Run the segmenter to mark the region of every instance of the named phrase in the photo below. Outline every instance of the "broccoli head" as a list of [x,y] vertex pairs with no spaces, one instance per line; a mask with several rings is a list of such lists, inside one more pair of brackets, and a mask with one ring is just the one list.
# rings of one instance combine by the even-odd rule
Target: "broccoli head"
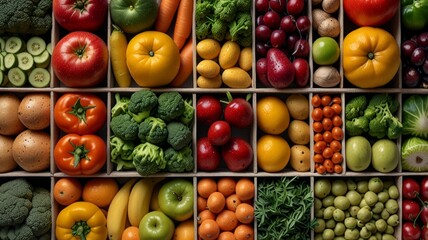
[[155,174],[163,170],[166,166],[166,162],[164,156],[164,152],[162,148],[156,145],[146,142],[138,145],[134,148],[133,159],[133,163],[137,171],[140,175],[145,176]]
[[195,29],[195,34],[198,40],[202,40],[208,38],[210,38],[212,34],[211,31],[212,25],[212,21],[211,21],[205,17],[205,18],[200,20],[196,22]]
[[150,116],[150,117],[146,118],[144,121],[139,124],[138,137],[142,142],[148,142],[154,144],[159,144],[164,143],[166,139],[168,134],[167,128],[167,124],[160,118]]
[[250,34],[251,35],[240,37],[237,41],[237,42],[240,46],[245,47],[251,47],[252,43],[252,35]]
[[354,136],[361,135],[369,130],[369,121],[366,117],[362,116],[354,118],[351,120],[346,120],[346,124],[345,127],[346,133],[350,136]]
[[233,41],[237,41],[238,40],[242,37],[246,37],[251,36],[252,26],[252,18],[250,14],[251,13],[242,12],[237,15],[236,19],[231,22],[229,26],[230,39]]
[[118,157],[114,159],[112,157],[111,162],[115,164],[116,164],[116,171],[127,170],[135,170],[135,166],[134,166],[132,158],[131,160],[125,160],[120,157]]
[[110,146],[110,155],[112,160],[120,158],[126,160],[132,160],[133,156],[132,155],[135,145],[134,141],[126,141],[114,135],[110,137],[110,142],[109,140]]
[[382,115],[377,114],[376,117],[369,122],[369,130],[368,132],[370,136],[378,138],[382,138],[386,136],[388,128],[386,120],[382,117]]
[[218,0],[215,2],[214,11],[214,17],[223,21],[230,22],[234,20],[236,16],[236,14],[238,10],[236,4],[236,0]]
[[158,98],[157,116],[166,122],[168,122],[178,118],[181,116],[185,109],[185,105],[184,100],[182,96],[179,92],[175,91],[168,91],[170,92],[165,92],[160,94]]
[[26,219],[25,224],[31,229],[34,236],[39,237],[49,232],[51,228],[52,223],[51,218],[51,210],[50,193],[46,188],[36,187],[33,194],[32,203],[32,207],[27,218]]
[[220,42],[224,40],[229,29],[228,30],[228,26],[227,22],[219,19],[213,19],[209,18],[210,21],[212,21],[211,30],[212,38],[213,38],[218,41],[220,41]]
[[151,113],[156,107],[158,103],[158,99],[155,93],[149,89],[144,89],[139,91],[135,92],[131,95],[130,100],[128,106],[128,112],[137,123],[138,123],[142,122],[145,118],[149,117]]
[[345,119],[347,120],[351,120],[358,117],[363,115],[368,103],[368,101],[365,95],[360,95],[358,96],[353,98],[349,101],[347,103],[345,106]]
[[112,118],[110,123],[110,127],[114,135],[122,139],[123,140],[130,140],[128,141],[136,140],[138,136],[138,125],[132,117],[128,114],[121,114],[123,115],[119,115]]
[[165,153],[166,166],[165,171],[170,172],[189,172],[193,170],[194,168],[194,160],[192,151],[191,147],[187,146],[178,151],[171,147],[165,150],[164,155]]
[[193,122],[195,109],[194,110],[193,103],[193,102],[191,98],[188,98],[184,100],[184,110],[182,114],[179,118],[180,121],[184,124],[188,126],[191,126]]
[[403,130],[403,126],[401,122],[392,114],[399,109],[398,108],[399,104],[397,99],[390,95],[386,93],[380,93],[374,95],[371,99],[367,108],[364,115],[370,119],[369,128],[369,135],[378,138],[382,138],[386,136],[391,139],[397,139],[401,134]]
[[206,15],[207,16],[208,16],[212,14],[214,9],[213,7],[214,7],[212,2],[208,0],[198,0],[196,3],[195,12],[196,22],[202,21]]
[[241,12],[250,12],[251,10],[252,5],[252,1],[250,0],[236,0],[236,5],[237,9]]
[[4,227],[9,226],[18,225],[24,222],[28,215],[32,207],[33,189],[32,185],[28,181],[23,178],[17,178],[3,183],[0,187],[0,227]]
[[111,116],[114,117],[123,114],[127,114],[128,112],[128,106],[130,99],[127,97],[121,97],[120,93],[116,93],[115,96],[116,103],[115,104],[112,108],[111,111]]
[[192,134],[191,130],[187,126],[180,122],[175,121],[167,124],[168,134],[167,139],[167,143],[171,145],[175,150],[179,150],[189,145],[192,139]]

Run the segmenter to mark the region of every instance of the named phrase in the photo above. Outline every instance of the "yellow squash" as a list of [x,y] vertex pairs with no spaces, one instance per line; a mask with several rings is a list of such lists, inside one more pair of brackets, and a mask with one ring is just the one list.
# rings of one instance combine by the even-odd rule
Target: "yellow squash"
[[126,62],[131,75],[138,85],[142,87],[160,87],[169,84],[177,74],[180,66],[180,54],[178,48],[170,36],[164,33],[157,31],[145,31],[134,36],[129,43],[126,52]]
[[399,69],[400,59],[399,47],[394,37],[384,29],[371,27],[360,27],[346,35],[343,42],[343,67],[344,75],[350,83],[360,88],[374,88],[386,85],[388,83],[393,79]]

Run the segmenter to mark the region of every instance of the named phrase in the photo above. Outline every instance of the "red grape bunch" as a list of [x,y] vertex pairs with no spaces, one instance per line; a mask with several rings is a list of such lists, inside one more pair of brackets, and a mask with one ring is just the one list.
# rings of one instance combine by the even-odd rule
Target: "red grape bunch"
[[428,32],[423,32],[413,36],[409,39],[402,42],[401,47],[401,52],[403,67],[403,86],[411,88],[418,87],[428,88]]

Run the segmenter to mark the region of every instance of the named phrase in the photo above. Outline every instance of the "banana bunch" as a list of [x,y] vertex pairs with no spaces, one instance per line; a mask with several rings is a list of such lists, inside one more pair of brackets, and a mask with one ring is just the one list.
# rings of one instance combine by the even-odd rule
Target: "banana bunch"
[[128,180],[120,189],[113,199],[109,207],[107,214],[107,224],[108,236],[110,240],[120,240],[123,232],[127,225],[128,220],[132,226],[138,227],[141,220],[145,214],[149,212],[153,191],[156,184],[165,178],[159,177],[149,177],[147,178],[133,178]]

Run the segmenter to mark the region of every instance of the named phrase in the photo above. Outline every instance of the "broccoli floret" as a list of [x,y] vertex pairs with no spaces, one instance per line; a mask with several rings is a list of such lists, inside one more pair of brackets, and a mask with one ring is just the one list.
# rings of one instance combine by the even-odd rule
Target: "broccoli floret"
[[184,100],[182,96],[179,92],[175,91],[168,91],[170,92],[165,92],[159,95],[158,99],[157,116],[166,122],[168,122],[178,118],[184,112],[185,108]]
[[210,15],[213,13],[214,7],[213,9],[213,4],[211,1],[207,0],[198,0],[196,3],[195,12],[196,22],[202,21],[205,17]]
[[3,239],[8,240],[12,239],[27,240],[38,240],[38,239],[33,233],[30,227],[24,224],[13,227],[7,228],[6,231],[6,238],[0,238],[3,240]]
[[52,223],[51,218],[51,211],[50,192],[46,189],[40,187],[36,187],[34,191],[32,201],[32,207],[27,218],[26,219],[25,224],[31,229],[34,236],[38,237],[48,233],[51,228]]
[[147,118],[156,107],[158,103],[158,99],[155,93],[152,91],[148,89],[143,89],[132,94],[130,98],[130,101],[128,105],[128,112],[137,123],[141,123],[145,118]]
[[110,137],[110,151],[111,159],[117,159],[119,158],[125,160],[132,160],[133,156],[132,155],[134,147],[135,149],[135,145],[134,141],[127,141],[123,140],[118,137],[114,135]]
[[129,141],[136,140],[138,136],[138,125],[132,117],[128,114],[122,114],[124,115],[119,115],[112,118],[110,123],[110,127],[114,135],[122,139],[123,140],[127,140]]
[[194,110],[193,103],[193,102],[191,98],[188,98],[184,100],[184,110],[179,119],[182,123],[188,126],[191,126],[193,122],[195,109]]
[[226,35],[228,32],[228,26],[227,22],[220,19],[215,19],[209,18],[210,21],[212,21],[211,30],[212,38],[220,42],[224,40]]
[[160,118],[150,116],[143,121],[139,125],[138,138],[143,142],[148,142],[154,144],[159,144],[165,142],[166,139],[168,134],[167,128],[167,124]]
[[350,136],[354,136],[361,135],[369,130],[369,121],[366,117],[362,116],[356,118],[354,118],[351,120],[346,120],[346,124],[345,127],[346,133]]
[[32,207],[33,189],[32,185],[30,185],[28,181],[23,178],[17,178],[4,183],[0,187],[0,227],[4,227],[9,226],[18,225],[24,222],[28,215]]
[[194,168],[194,160],[192,151],[191,147],[187,146],[178,151],[171,147],[165,150],[165,152],[166,166],[165,171],[170,172],[189,172],[193,170]]
[[212,25],[212,21],[205,17],[206,18],[199,20],[201,21],[196,22],[195,30],[195,34],[198,40],[202,40],[208,38],[210,38],[212,35],[211,31]]
[[52,26],[52,0],[17,0],[13,1],[0,1],[0,34],[3,35],[7,34],[16,35],[42,35],[50,31]]
[[347,120],[351,120],[358,117],[363,115],[368,103],[368,101],[365,95],[360,95],[358,96],[353,98],[349,101],[348,102],[345,107],[345,119]]
[[376,117],[369,122],[369,130],[368,132],[370,136],[378,138],[382,138],[386,136],[388,127],[387,124],[387,123],[384,118],[380,115],[376,115]]
[[229,28],[230,38],[232,41],[236,41],[240,39],[242,37],[247,37],[251,35],[252,27],[252,18],[250,14],[248,13],[239,13],[236,18],[230,23]]
[[127,170],[134,170],[135,168],[132,158],[131,160],[125,160],[120,157],[118,157],[114,159],[113,158],[111,159],[112,163],[116,164],[116,171]]
[[123,114],[127,114],[128,112],[128,107],[130,100],[128,97],[121,97],[120,93],[116,93],[115,96],[116,103],[115,104],[112,108],[111,111],[111,116],[114,117]]
[[251,10],[252,2],[251,0],[236,0],[236,6],[238,10],[238,11],[243,12],[249,12]]
[[191,130],[187,126],[180,122],[174,121],[176,122],[171,122],[167,124],[168,134],[167,139],[167,143],[171,145],[175,150],[179,150],[185,147],[186,146],[188,146],[192,139],[192,134]]
[[237,42],[240,46],[245,47],[251,47],[252,43],[252,36],[251,34],[247,36],[244,36],[238,39]]
[[236,0],[217,0],[214,7],[214,17],[223,21],[230,22],[234,20],[236,16],[237,11]]
[[145,176],[151,175],[163,170],[166,166],[166,161],[164,157],[164,152],[162,148],[156,145],[146,142],[138,145],[134,148],[133,159],[133,163],[137,171],[140,175]]

